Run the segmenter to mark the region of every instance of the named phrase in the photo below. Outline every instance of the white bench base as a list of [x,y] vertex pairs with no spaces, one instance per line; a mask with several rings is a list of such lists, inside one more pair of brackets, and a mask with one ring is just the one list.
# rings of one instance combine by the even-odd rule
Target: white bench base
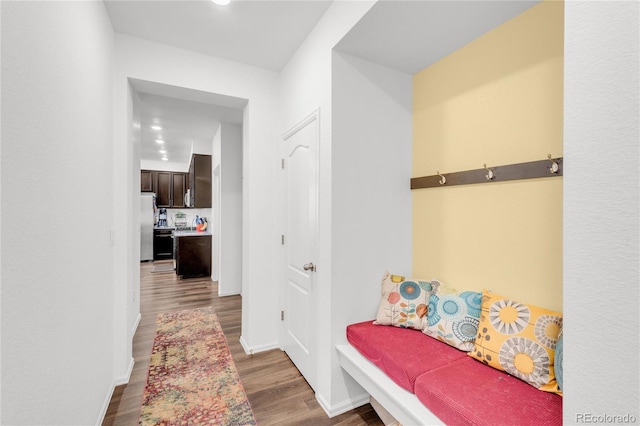
[[443,425],[444,423],[421,403],[415,395],[399,386],[394,382],[381,370],[356,350],[352,345],[336,345],[340,366],[350,375],[397,420],[404,426],[430,425]]

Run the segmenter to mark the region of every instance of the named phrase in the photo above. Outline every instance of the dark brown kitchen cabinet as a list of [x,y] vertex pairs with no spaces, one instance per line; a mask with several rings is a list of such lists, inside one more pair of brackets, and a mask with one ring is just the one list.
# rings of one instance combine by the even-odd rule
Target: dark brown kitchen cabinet
[[185,202],[186,188],[186,184],[187,174],[183,173],[172,173],[172,207],[177,208],[182,208],[186,206]]
[[188,177],[189,177],[190,199],[189,206],[197,208],[212,208],[212,155],[194,154],[191,160]]
[[[211,192],[212,190],[211,179],[212,164],[210,155],[194,154],[192,158],[188,173],[169,171],[147,170],[141,170],[141,192],[154,192],[156,196],[156,206],[164,208],[185,208],[189,207],[204,208],[211,208],[212,204]],[[190,197],[188,205],[186,200],[187,189],[190,189]]]
[[153,171],[149,170],[141,170],[141,192],[153,192]]
[[211,235],[201,235],[199,236],[182,236],[176,237],[175,259],[176,265],[176,275],[182,278],[186,278],[204,276],[211,276],[212,239]]
[[180,172],[158,171],[153,171],[154,177],[154,191],[156,194],[156,203],[157,207],[172,208],[180,208],[185,207],[186,181],[186,174]]
[[156,203],[157,207],[171,207],[172,191],[172,172],[155,171],[154,174],[154,188],[156,195]]

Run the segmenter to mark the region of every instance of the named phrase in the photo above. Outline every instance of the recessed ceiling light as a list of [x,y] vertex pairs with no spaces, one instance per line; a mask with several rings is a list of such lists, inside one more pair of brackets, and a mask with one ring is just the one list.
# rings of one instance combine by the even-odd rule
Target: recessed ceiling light
[[153,125],[152,124],[151,129],[156,130],[162,130],[162,127],[158,125]]
[[167,151],[162,149],[163,150],[159,150],[160,153],[162,154],[166,154]]
[[161,139],[156,139],[155,142],[159,144],[164,144],[165,141]]
[[168,159],[165,155],[165,157],[162,157],[163,162],[164,161],[168,161]]
[[228,5],[230,2],[230,0],[212,0],[213,2],[214,3],[218,5]]

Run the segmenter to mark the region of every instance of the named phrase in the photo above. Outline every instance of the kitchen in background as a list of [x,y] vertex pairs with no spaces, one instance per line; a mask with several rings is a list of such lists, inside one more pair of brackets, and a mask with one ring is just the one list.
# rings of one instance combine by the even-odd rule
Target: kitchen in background
[[[160,256],[167,259],[160,260],[157,252],[151,270],[158,272],[165,268],[183,277],[193,274],[210,275],[211,279],[218,282],[218,293],[222,296],[242,293],[242,161],[243,143],[242,124],[247,100],[214,93],[203,92],[141,80],[132,79],[132,118],[135,139],[139,140],[140,152],[141,191],[156,193],[156,220],[161,209],[166,209],[167,226],[154,228],[155,240],[159,245]],[[170,229],[185,222],[192,228],[196,216],[207,219],[207,234]],[[169,254],[169,246],[174,253]]]
[[[188,172],[177,172],[162,170],[141,170],[141,261],[169,261],[155,265],[151,272],[165,272],[175,270],[176,274],[182,278],[211,275],[211,230],[209,226],[212,193],[211,180],[211,155],[192,154]],[[151,253],[149,253],[149,240],[151,240]]]

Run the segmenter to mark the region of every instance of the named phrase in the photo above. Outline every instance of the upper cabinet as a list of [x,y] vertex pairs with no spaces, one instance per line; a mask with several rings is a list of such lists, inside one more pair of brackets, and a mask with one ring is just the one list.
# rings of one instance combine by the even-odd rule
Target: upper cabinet
[[155,192],[156,196],[156,203],[157,207],[172,208],[182,208],[186,207],[185,199],[187,186],[188,174],[180,172],[162,171],[141,170],[141,192]]
[[141,170],[141,192],[153,192],[153,179],[152,175],[154,173],[150,170]]
[[186,206],[185,202],[186,186],[186,174],[181,172],[155,171],[154,173],[155,177],[154,178],[157,207],[174,208],[182,208]]
[[189,206],[196,208],[212,208],[212,155],[193,154],[191,161],[188,176],[189,180],[190,198]]
[[193,154],[188,173],[167,171],[149,170],[141,170],[141,192],[155,192],[157,207],[172,208],[212,208],[212,155]]
[[172,203],[172,172],[166,171],[154,171],[154,178],[156,198],[156,203],[157,207],[171,207]]
[[182,208],[187,206],[186,201],[187,177],[189,176],[185,173],[172,173],[172,178],[171,182],[172,186],[172,196],[171,207],[178,208]]

